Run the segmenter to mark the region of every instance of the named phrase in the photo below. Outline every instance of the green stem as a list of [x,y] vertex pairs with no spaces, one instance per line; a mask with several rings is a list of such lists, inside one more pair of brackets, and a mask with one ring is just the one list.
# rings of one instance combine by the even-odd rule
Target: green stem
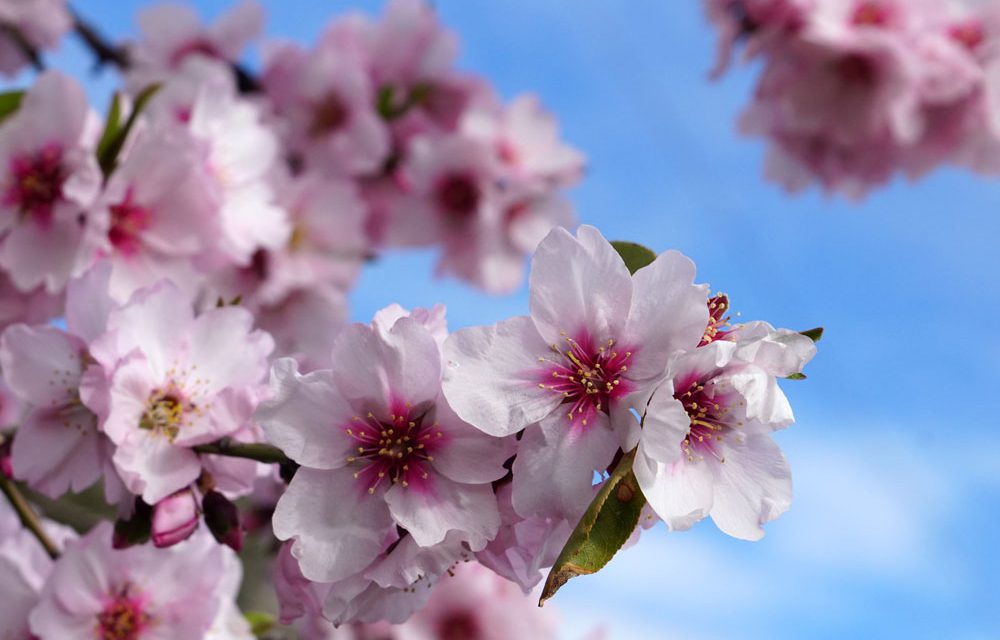
[[0,488],[18,515],[22,523],[38,540],[49,556],[54,560],[58,558],[60,554],[59,550],[43,529],[41,522],[38,517],[13,481],[0,472]]
[[205,454],[210,454],[256,460],[263,463],[276,464],[292,464],[291,460],[279,449],[270,445],[258,443],[243,443],[224,438],[215,442],[193,447],[194,452]]

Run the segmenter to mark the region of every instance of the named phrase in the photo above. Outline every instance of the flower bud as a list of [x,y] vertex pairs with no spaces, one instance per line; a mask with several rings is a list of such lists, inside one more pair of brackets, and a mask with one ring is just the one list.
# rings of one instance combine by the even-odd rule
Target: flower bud
[[153,508],[152,525],[152,539],[155,546],[162,548],[174,545],[190,537],[198,526],[199,520],[199,511],[196,497],[191,489],[183,489],[158,502]]
[[222,494],[216,491],[209,491],[203,498],[202,504],[206,524],[217,541],[230,547],[236,551],[240,551],[243,545],[244,531],[241,525],[239,512],[236,506]]

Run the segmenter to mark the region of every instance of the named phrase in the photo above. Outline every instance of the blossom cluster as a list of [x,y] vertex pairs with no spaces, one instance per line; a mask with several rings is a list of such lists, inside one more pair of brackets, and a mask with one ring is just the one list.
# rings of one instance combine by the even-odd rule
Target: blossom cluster
[[[37,322],[59,315],[66,283],[100,260],[112,264],[111,293],[117,302],[164,277],[205,300],[238,298],[274,336],[282,353],[304,356],[329,349],[321,323],[302,323],[307,314],[341,326],[347,316],[345,297],[366,261],[385,248],[439,246],[438,269],[494,293],[510,291],[522,283],[526,258],[551,226],[572,224],[573,212],[562,192],[583,174],[583,157],[559,139],[557,122],[532,95],[504,104],[488,81],[456,69],[457,39],[439,24],[433,11],[417,0],[395,0],[380,21],[356,15],[334,20],[311,50],[276,42],[265,48],[262,77],[251,79],[237,59],[264,26],[260,6],[249,0],[206,27],[188,8],[172,4],[148,9],[138,17],[143,37],[123,50],[124,87],[105,122],[90,108],[79,83],[55,70],[42,73],[21,99],[20,108],[0,125],[0,326],[18,321]],[[24,20],[11,23],[11,33],[29,34],[36,14],[25,10]],[[37,8],[49,2],[14,3]]]
[[[484,79],[456,70],[457,38],[418,0],[392,0],[379,20],[356,14],[334,20],[312,48],[271,42],[257,76],[241,65],[242,53],[264,28],[260,6],[247,0],[209,26],[180,4],[153,7],[138,18],[142,37],[126,46],[101,44],[101,58],[119,65],[124,81],[103,120],[89,105],[82,85],[58,70],[41,71],[27,90],[4,94],[0,108],[0,484],[14,511],[0,503],[0,638],[251,638],[255,632],[236,606],[246,536],[257,536],[269,550],[281,619],[307,638],[552,638],[552,623],[527,598],[575,538],[597,496],[626,472],[636,485],[615,499],[646,505],[610,553],[658,522],[682,531],[707,516],[731,536],[754,541],[791,503],[790,470],[771,433],[794,422],[778,379],[798,377],[815,352],[813,338],[761,322],[730,324],[729,298],[695,282],[695,264],[674,250],[637,260],[587,225],[572,234],[573,214],[562,193],[583,175],[583,157],[559,139],[557,123],[532,96],[504,103]],[[386,306],[368,323],[348,324],[345,298],[367,260],[380,250],[415,246],[440,247],[438,270],[497,293],[520,287],[530,254],[530,315],[449,332],[445,308]],[[0,71],[12,73],[40,58],[70,28],[100,37],[57,1],[0,3]],[[56,500],[99,485],[108,521],[76,523],[82,535],[35,515],[19,488]]]
[[992,176],[1000,172],[1000,8],[995,3],[966,0],[705,0],[709,15],[719,32],[719,53],[716,73],[724,71],[736,46],[742,43],[747,59],[761,58],[763,69],[750,104],[742,115],[739,127],[746,133],[769,141],[767,176],[793,192],[817,183],[825,190],[857,198],[903,174],[913,180],[942,165],[953,164]]
[[286,541],[277,583],[286,621],[316,610],[335,623],[403,620],[424,603],[431,585],[459,564],[475,560],[529,590],[536,585],[599,490],[595,475],[611,472],[633,449],[635,478],[649,505],[644,526],[663,520],[671,530],[683,530],[709,515],[724,532],[742,539],[759,540],[763,524],[781,515],[791,504],[791,471],[770,434],[793,423],[792,411],[776,380],[797,375],[816,352],[813,339],[760,322],[729,325],[728,298],[694,282],[694,264],[678,252],[668,251],[632,275],[615,248],[593,227],[583,226],[576,237],[557,227],[537,247],[530,275],[531,315],[448,334],[441,308],[406,311],[396,306],[381,310],[370,324],[354,324],[337,335],[328,367],[301,374],[292,359],[279,359],[271,369],[271,396],[256,414],[268,438],[301,466],[277,504],[273,524],[276,537]]

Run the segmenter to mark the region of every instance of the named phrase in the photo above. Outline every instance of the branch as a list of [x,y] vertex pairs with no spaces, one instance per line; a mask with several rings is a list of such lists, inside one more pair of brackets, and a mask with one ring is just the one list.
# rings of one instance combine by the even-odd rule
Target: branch
[[241,443],[225,437],[215,442],[193,447],[194,451],[201,454],[209,454],[248,459],[270,464],[292,465],[296,464],[279,449],[270,445],[259,443]]
[[11,39],[18,49],[25,57],[36,71],[41,72],[45,70],[45,66],[38,50],[24,35],[18,28],[10,24],[4,23],[0,23],[0,34],[5,35]]
[[46,533],[43,528],[40,520],[12,480],[0,472],[0,488],[18,515],[22,523],[38,540],[49,556],[54,560],[59,557],[60,551]]
[[[79,13],[70,9],[74,22],[74,30],[91,50],[97,58],[97,67],[110,63],[122,71],[131,67],[131,61],[128,51],[125,47],[113,44],[92,25],[81,17]],[[259,79],[244,67],[236,63],[229,63],[235,76],[238,90],[241,94],[260,93],[262,89]]]
[[94,27],[86,21],[74,10],[70,8],[74,23],[74,30],[91,50],[97,58],[97,66],[100,67],[106,64],[112,64],[122,70],[129,68],[130,62],[127,50],[123,47],[113,44]]

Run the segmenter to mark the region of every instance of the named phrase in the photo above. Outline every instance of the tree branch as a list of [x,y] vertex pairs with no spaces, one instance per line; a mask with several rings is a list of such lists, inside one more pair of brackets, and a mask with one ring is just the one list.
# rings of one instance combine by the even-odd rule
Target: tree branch
[[36,71],[41,72],[45,70],[45,65],[37,48],[30,42],[26,38],[22,32],[15,26],[5,23],[0,23],[0,34],[4,35],[10,38]]
[[225,437],[215,442],[193,447],[194,452],[205,454],[209,454],[249,459],[264,463],[285,465],[294,464],[281,450],[270,445],[259,443],[241,443]]
[[0,472],[0,488],[18,515],[22,523],[38,540],[49,556],[54,560],[59,557],[60,551],[44,530],[38,517],[12,480]]
[[70,8],[70,12],[73,18],[75,31],[96,56],[98,67],[108,64],[112,64],[122,70],[129,68],[130,62],[127,50],[123,47],[113,44],[94,27],[80,16],[74,9]]

